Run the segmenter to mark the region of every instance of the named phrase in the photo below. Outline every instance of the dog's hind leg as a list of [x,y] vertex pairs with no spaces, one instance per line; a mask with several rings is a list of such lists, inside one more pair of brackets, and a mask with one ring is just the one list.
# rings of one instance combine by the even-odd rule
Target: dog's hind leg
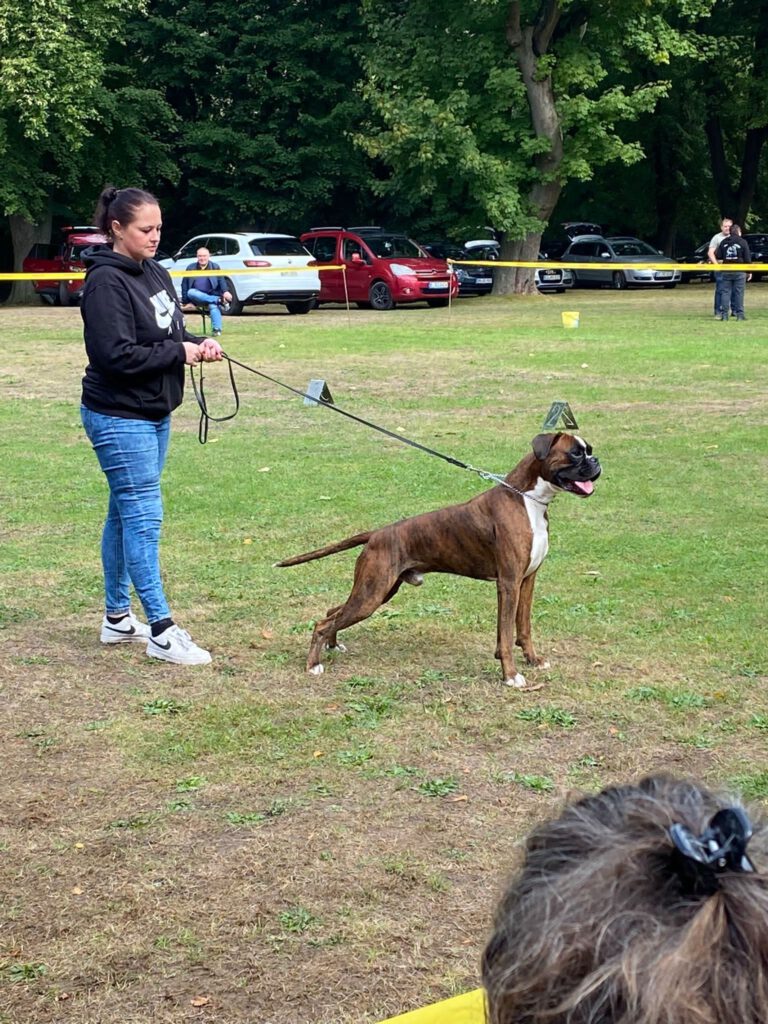
[[379,607],[391,598],[400,587],[400,580],[390,575],[378,578],[373,574],[358,572],[356,567],[354,586],[346,602],[336,609],[332,609],[333,614],[317,623],[314,630],[307,661],[307,672],[318,675],[324,671],[321,658],[323,647],[340,647],[337,640],[337,633],[367,618]]
[[531,629],[531,612],[535,579],[535,572],[525,578],[521,586],[516,615],[516,643],[522,650],[528,664],[545,668],[550,668],[549,662],[537,655],[532,642]]

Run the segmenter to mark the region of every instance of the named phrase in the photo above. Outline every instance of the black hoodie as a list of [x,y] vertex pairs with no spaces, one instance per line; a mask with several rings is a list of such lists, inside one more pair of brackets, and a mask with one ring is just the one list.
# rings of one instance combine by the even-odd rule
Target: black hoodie
[[179,405],[183,399],[185,356],[184,341],[201,341],[187,332],[170,275],[152,259],[140,263],[104,247],[86,257],[86,277],[81,303],[85,345],[89,361],[83,380],[82,403],[93,412],[125,418],[159,421]]

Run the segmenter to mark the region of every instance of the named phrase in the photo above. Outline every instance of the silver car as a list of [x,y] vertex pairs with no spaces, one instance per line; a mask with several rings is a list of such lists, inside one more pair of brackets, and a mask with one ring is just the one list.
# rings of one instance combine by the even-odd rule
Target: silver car
[[[668,289],[674,288],[681,280],[681,271],[675,268],[673,259],[662,254],[647,243],[633,236],[616,236],[608,237],[589,235],[575,238],[560,259],[564,263],[594,264],[594,267],[574,269],[576,285],[607,285],[620,290],[632,286],[661,286]],[[612,264],[644,263],[654,263],[654,268],[639,267],[615,269]]]

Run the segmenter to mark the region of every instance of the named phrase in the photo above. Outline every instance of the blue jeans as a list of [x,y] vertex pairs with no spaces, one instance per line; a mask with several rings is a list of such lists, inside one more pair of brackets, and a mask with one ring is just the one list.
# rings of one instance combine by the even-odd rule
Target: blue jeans
[[746,272],[722,272],[722,317],[727,317],[729,312],[738,319],[744,318],[744,300],[746,281],[747,276]]
[[188,300],[196,304],[203,305],[208,305],[210,315],[212,330],[222,331],[222,316],[220,308],[221,296],[208,293],[190,287],[187,293]]
[[723,302],[722,287],[723,273],[719,271],[715,271],[713,275],[715,284],[714,297],[714,315],[717,316],[723,312]]
[[170,414],[158,422],[122,418],[100,414],[81,406],[82,423],[108,481],[110,493],[107,518],[103,529],[101,549],[104,576],[106,613],[112,615],[128,611],[130,607],[129,583],[133,583],[149,623],[171,617],[160,576],[159,543],[163,513],[160,479],[166,456],[170,434]]

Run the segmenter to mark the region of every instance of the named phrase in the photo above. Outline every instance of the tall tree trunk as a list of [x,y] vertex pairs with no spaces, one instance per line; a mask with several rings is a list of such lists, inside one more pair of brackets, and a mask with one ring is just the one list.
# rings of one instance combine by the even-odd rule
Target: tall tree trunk
[[731,217],[735,222],[744,227],[746,223],[757,186],[762,149],[768,138],[768,126],[763,126],[749,129],[745,134],[738,185],[734,186],[725,152],[722,126],[719,116],[713,115],[705,122],[705,130],[709,149],[716,196],[721,216]]
[[[21,272],[23,261],[33,244],[40,242],[48,243],[51,239],[51,216],[50,211],[43,221],[36,224],[29,221],[21,215],[9,214],[9,220],[13,251],[13,272]],[[33,289],[31,281],[13,281],[7,305],[29,305],[38,303],[39,299]]]
[[[528,233],[522,240],[504,240],[502,246],[502,259],[537,260],[542,232],[550,217],[559,198],[562,186],[557,176],[563,157],[562,131],[556,107],[551,74],[541,75],[539,68],[539,58],[546,54],[561,15],[559,0],[545,0],[540,4],[536,24],[521,26],[520,0],[513,0],[509,6],[506,28],[507,41],[515,57],[526,91],[533,129],[537,137],[548,140],[549,150],[536,157],[537,180],[528,194],[528,208],[541,222],[541,230]],[[535,293],[534,268],[500,268],[495,278],[494,292],[498,294],[523,293]]]

